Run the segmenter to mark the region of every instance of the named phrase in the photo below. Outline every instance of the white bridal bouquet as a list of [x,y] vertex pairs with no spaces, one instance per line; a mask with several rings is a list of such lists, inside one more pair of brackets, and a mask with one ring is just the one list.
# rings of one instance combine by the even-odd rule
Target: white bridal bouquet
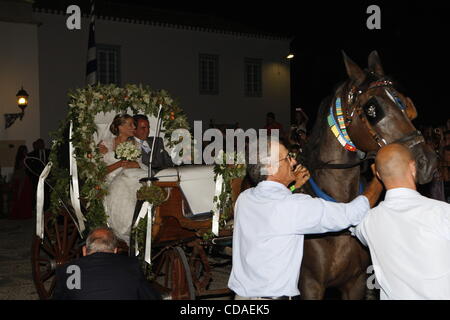
[[118,159],[130,161],[134,161],[138,159],[141,155],[141,151],[139,147],[135,145],[132,141],[127,141],[119,144],[116,148],[115,153],[115,157]]

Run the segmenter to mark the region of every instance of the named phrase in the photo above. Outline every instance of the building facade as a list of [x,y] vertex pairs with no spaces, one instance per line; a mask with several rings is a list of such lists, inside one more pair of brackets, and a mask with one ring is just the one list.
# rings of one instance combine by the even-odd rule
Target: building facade
[[[96,17],[96,32],[98,75],[98,81],[116,83],[120,86],[130,83],[148,85],[155,89],[165,89],[177,100],[191,122],[201,119],[204,128],[208,127],[211,119],[216,123],[238,123],[243,128],[261,128],[265,122],[265,114],[270,111],[275,112],[278,121],[287,127],[289,123],[290,107],[290,68],[286,56],[289,51],[290,39],[286,37],[222,30],[218,28],[208,28],[145,20],[127,19],[101,15]],[[8,129],[4,129],[4,117],[0,121],[0,141],[24,141],[30,148],[33,141],[41,136],[49,144],[49,132],[56,130],[60,122],[67,114],[68,91],[86,86],[85,77],[89,23],[87,15],[81,16],[81,30],[69,30],[65,24],[69,16],[65,11],[34,7],[26,1],[0,1],[0,5],[8,10],[0,10],[0,73],[0,110],[4,113],[19,112],[14,97],[22,84],[30,95],[29,104],[22,121],[18,120]]]

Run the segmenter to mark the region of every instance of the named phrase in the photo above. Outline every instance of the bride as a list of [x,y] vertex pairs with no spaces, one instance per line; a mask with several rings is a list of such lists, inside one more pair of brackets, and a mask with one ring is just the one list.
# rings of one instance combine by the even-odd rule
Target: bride
[[106,180],[108,188],[108,193],[104,200],[104,205],[106,213],[108,217],[108,224],[117,234],[122,239],[129,245],[132,221],[137,200],[136,193],[140,186],[139,179],[147,176],[147,167],[142,163],[140,158],[136,161],[118,160],[115,156],[115,152],[116,148],[120,143],[131,140],[130,138],[134,136],[135,128],[133,117],[127,114],[116,115],[109,129],[112,134],[102,140],[99,145],[104,161],[107,166],[107,175]]

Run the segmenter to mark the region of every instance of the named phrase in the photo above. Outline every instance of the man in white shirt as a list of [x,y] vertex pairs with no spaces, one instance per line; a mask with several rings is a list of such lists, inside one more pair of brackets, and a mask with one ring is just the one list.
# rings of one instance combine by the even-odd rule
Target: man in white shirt
[[378,153],[376,159],[376,168],[377,174],[384,184],[387,191],[385,198],[377,207],[372,209],[355,231],[356,235],[362,243],[369,247],[376,278],[381,288],[380,299],[450,299],[450,204],[421,196],[416,190],[416,168],[414,159],[408,148],[398,144],[392,144],[382,148]]
[[[357,225],[376,202],[382,189],[380,182],[376,179],[372,181],[363,196],[358,197],[348,204],[329,202],[303,194],[294,194],[286,187],[295,180],[297,189],[309,179],[309,173],[299,165],[294,171],[296,161],[288,155],[288,150],[281,144],[275,142],[270,145],[268,164],[248,164],[248,175],[258,185],[241,193],[236,202],[234,219],[232,270],[228,285],[236,294],[236,299],[290,299],[299,295],[298,283],[303,253],[304,234],[315,234],[342,230],[352,225]],[[263,175],[262,168],[267,170]]]

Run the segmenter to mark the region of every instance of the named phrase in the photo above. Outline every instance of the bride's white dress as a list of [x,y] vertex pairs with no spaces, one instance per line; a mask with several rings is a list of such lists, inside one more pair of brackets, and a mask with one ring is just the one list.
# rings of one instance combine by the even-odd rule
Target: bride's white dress
[[[117,236],[124,240],[129,245],[131,226],[137,200],[136,193],[141,186],[139,179],[147,176],[147,168],[138,158],[139,168],[120,168],[113,171],[107,175],[106,180],[108,187],[108,193],[104,200],[104,205],[106,213],[108,217],[108,225],[116,232]],[[108,148],[108,152],[103,155],[104,161],[108,166],[120,160],[115,158],[114,143],[114,138],[103,139],[103,144]]]

